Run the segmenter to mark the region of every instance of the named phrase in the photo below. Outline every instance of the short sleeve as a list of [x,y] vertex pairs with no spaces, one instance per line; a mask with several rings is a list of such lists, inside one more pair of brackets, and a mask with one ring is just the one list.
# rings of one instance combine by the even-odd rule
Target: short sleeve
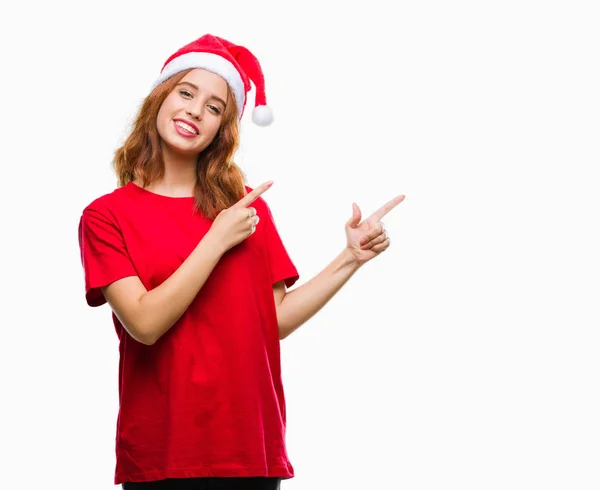
[[107,286],[113,282],[124,277],[137,275],[126,248],[122,233],[116,224],[101,212],[86,207],[81,217],[78,230],[80,251],[84,275],[86,300],[89,306],[102,306],[106,300],[100,288]]
[[265,208],[265,216],[261,218],[259,226],[263,224],[266,238],[269,261],[270,271],[273,284],[285,279],[285,285],[289,288],[298,280],[299,276],[298,272],[289,255],[284,245],[277,229],[270,209],[264,200]]

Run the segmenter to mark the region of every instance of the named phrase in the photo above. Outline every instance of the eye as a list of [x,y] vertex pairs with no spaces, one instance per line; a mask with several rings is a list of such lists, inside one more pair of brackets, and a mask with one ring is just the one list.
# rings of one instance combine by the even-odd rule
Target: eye
[[207,106],[211,109],[211,111],[217,115],[219,115],[221,114],[221,110],[217,107],[213,105],[212,105]]
[[191,98],[192,96],[192,95],[189,91],[185,90],[180,90],[180,92],[179,93],[186,98]]

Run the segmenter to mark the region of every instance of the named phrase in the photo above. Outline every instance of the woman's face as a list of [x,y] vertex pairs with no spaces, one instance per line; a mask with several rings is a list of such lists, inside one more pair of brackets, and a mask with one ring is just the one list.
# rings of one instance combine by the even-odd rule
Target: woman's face
[[157,117],[157,130],[164,144],[168,145],[170,149],[179,154],[196,155],[202,151],[212,142],[220,127],[227,101],[228,93],[227,85],[224,79],[214,73],[201,69],[194,69],[186,75],[166,98],[160,108]]

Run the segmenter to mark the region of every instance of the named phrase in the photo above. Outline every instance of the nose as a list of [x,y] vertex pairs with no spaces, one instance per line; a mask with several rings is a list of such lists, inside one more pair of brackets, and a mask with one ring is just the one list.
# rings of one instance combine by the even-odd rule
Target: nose
[[195,119],[200,120],[203,118],[204,108],[204,104],[202,103],[194,103],[196,104],[191,104],[186,108],[186,112],[190,117]]

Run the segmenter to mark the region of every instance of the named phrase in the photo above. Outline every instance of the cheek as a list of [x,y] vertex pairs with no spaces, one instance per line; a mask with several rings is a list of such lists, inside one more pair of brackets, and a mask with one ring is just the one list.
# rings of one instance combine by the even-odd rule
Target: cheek
[[165,135],[169,128],[169,126],[177,108],[177,103],[168,97],[167,97],[161,106],[158,112],[156,122],[156,126],[160,136],[164,139]]
[[159,110],[157,116],[157,121],[156,119],[157,125],[159,127],[165,124],[165,122],[168,118],[167,116],[168,110],[168,106],[164,103]]
[[165,117],[165,113],[160,111],[159,112],[156,121],[156,128],[160,137],[163,139],[165,138],[165,133],[167,128],[168,122],[168,118]]
[[178,106],[177,100],[172,97],[173,96],[168,96],[163,103],[160,108],[157,115],[157,120],[167,120],[180,108],[176,107]]
[[213,135],[216,135],[219,130],[221,126],[222,120],[222,118],[215,118],[214,122],[213,123],[212,131]]
[[220,126],[220,119],[214,118],[214,120],[207,121],[207,123],[204,128],[204,130],[210,141],[212,142],[217,134],[219,130]]

